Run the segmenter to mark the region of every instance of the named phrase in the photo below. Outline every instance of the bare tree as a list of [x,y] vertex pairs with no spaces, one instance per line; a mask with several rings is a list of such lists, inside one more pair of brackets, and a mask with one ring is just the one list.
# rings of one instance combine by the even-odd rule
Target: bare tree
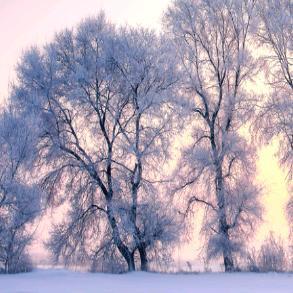
[[[293,164],[293,101],[292,97],[293,93],[292,68],[293,62],[293,52],[292,41],[293,37],[292,10],[293,12],[292,2],[288,0],[263,0],[258,2],[258,13],[262,22],[257,35],[260,45],[265,48],[268,52],[265,57],[268,82],[271,92],[265,102],[260,105],[260,110],[257,116],[257,120],[256,127],[258,128],[262,138],[267,142],[276,136],[279,140],[279,151],[280,163],[287,168],[289,182],[292,178]],[[290,230],[290,239],[292,236],[292,225],[293,221],[292,216],[292,198],[290,198],[287,207],[287,211]]]
[[[172,68],[161,48],[159,39],[153,33],[141,30],[116,30],[101,13],[97,18],[87,19],[74,30],[67,30],[57,35],[54,41],[41,50],[35,48],[26,53],[18,67],[18,85],[14,88],[13,100],[21,107],[21,111],[34,118],[40,129],[38,144],[38,155],[40,162],[44,167],[44,176],[43,185],[48,192],[52,203],[67,200],[70,209],[64,221],[53,230],[50,246],[55,256],[61,256],[66,261],[86,262],[90,259],[95,262],[115,260],[116,268],[124,268],[126,261],[129,272],[135,269],[135,251],[139,251],[141,259],[141,269],[147,269],[146,247],[154,246],[157,241],[170,241],[175,239],[167,236],[176,223],[175,218],[163,211],[164,201],[159,199],[157,187],[150,180],[153,163],[168,146],[164,137],[169,119],[166,100],[174,82],[170,73]],[[150,178],[143,176],[143,168]],[[108,262],[104,267],[112,267]],[[159,47],[152,47],[156,43]]]
[[293,223],[293,200],[292,195],[287,206],[288,215],[288,219],[291,225],[291,233],[293,233],[292,229],[293,229],[292,225]]
[[24,271],[31,269],[30,261],[26,250],[32,239],[32,230],[30,226],[40,213],[40,208],[41,192],[33,183],[27,180],[26,171],[28,166],[27,164],[31,156],[32,142],[32,138],[27,129],[27,125],[24,125],[20,118],[15,115],[12,111],[1,113],[0,120],[0,151],[1,155],[0,168],[0,271],[7,273],[14,273]]
[[280,141],[279,153],[281,164],[287,167],[289,179],[292,179],[293,161],[293,101],[292,97],[293,93],[292,70],[293,58],[292,44],[293,34],[292,13],[293,9],[291,0],[263,0],[258,2],[258,13],[262,22],[257,34],[259,42],[268,52],[265,58],[267,62],[266,66],[268,82],[270,86],[271,93],[264,104],[260,105],[260,110],[258,116],[259,124],[258,122],[257,127],[261,126],[261,134],[268,142],[272,137],[277,136]]
[[206,209],[206,224],[204,228],[208,241],[207,249],[208,257],[222,257],[226,271],[234,270],[233,254],[239,252],[245,239],[253,229],[254,221],[260,217],[260,207],[258,201],[259,190],[253,184],[253,176],[255,169],[255,150],[245,137],[239,133],[241,128],[250,118],[253,112],[253,101],[245,89],[245,82],[251,78],[255,72],[256,65],[247,48],[250,42],[250,29],[254,27],[254,13],[255,1],[212,1],[178,0],[173,2],[166,13],[165,20],[167,30],[173,37],[181,62],[179,66],[182,72],[181,105],[184,111],[182,116],[188,115],[190,118],[188,128],[192,133],[192,144],[183,151],[179,169],[179,185],[177,189],[186,194],[188,199],[188,210],[192,203],[202,204]]
[[253,250],[253,252],[248,254],[248,259],[247,268],[249,271],[260,272],[283,272],[289,269],[289,265],[290,260],[285,249],[283,244],[281,240],[276,238],[271,231],[269,235],[265,240],[258,251]]
[[121,95],[129,97],[129,124],[125,127],[121,126],[122,140],[121,148],[125,151],[123,167],[127,175],[127,188],[125,192],[131,194],[130,212],[129,219],[132,224],[134,232],[134,238],[140,257],[142,270],[147,270],[148,265],[147,248],[153,246],[157,240],[170,242],[170,238],[176,238],[179,234],[178,229],[171,232],[170,228],[176,228],[176,216],[169,214],[167,206],[165,206],[166,211],[162,213],[158,210],[163,207],[163,202],[160,198],[157,186],[164,178],[162,168],[169,155],[170,136],[172,131],[174,116],[171,102],[172,90],[176,82],[175,70],[176,62],[168,62],[173,56],[169,41],[165,39],[158,39],[152,32],[144,30],[121,29],[119,41],[115,43],[115,50],[112,59],[119,77]]

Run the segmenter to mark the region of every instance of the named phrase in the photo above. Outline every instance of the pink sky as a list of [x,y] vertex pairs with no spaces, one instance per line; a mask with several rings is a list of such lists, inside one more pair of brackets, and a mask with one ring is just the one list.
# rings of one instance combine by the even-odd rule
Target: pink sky
[[114,22],[119,24],[126,23],[133,25],[139,24],[154,28],[158,27],[161,19],[162,12],[171,0],[0,0],[0,38],[1,42],[0,51],[0,101],[7,96],[8,84],[14,77],[14,67],[23,50],[34,44],[41,44],[49,41],[55,33],[65,27],[69,27],[73,26],[83,18],[88,16],[97,14],[100,10],[104,10],[109,18]]

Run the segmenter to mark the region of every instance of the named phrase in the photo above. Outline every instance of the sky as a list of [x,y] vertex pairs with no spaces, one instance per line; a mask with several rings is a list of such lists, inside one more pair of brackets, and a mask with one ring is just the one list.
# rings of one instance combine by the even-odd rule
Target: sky
[[[98,14],[102,10],[106,13],[107,17],[117,24],[141,25],[157,29],[159,29],[162,13],[170,1],[165,0],[57,0],[0,0],[0,96],[0,106],[6,98],[9,88],[9,84],[15,77],[14,69],[17,62],[23,51],[33,45],[40,45],[50,41],[53,37],[55,33],[66,27],[70,27],[74,26],[85,17]],[[257,235],[260,242],[264,239],[270,230],[286,238],[288,234],[288,227],[284,213],[284,206],[288,199],[287,184],[285,180],[285,174],[278,166],[278,162],[274,154],[277,150],[277,144],[276,142],[260,149],[259,154],[258,169],[257,180],[264,186],[264,190],[262,199],[265,207],[264,222]],[[195,247],[199,248],[199,242],[196,246],[194,243],[189,245],[185,250],[185,254],[187,258],[191,258],[196,253]],[[194,230],[199,231],[198,225]]]
[[87,16],[97,15],[102,9],[113,22],[118,24],[141,25],[153,28],[158,29],[163,9],[168,6],[169,0],[0,0],[0,85],[0,101],[7,97],[8,85],[15,77],[14,70],[15,65],[24,50],[35,44],[43,44],[49,41],[54,35],[54,33],[59,31],[63,28],[73,26]]

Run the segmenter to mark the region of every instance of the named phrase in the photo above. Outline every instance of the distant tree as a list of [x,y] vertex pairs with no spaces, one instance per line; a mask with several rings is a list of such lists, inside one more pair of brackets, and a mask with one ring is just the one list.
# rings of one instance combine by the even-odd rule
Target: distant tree
[[41,50],[33,48],[25,54],[17,69],[18,79],[12,98],[28,117],[33,115],[40,132],[38,143],[38,157],[44,168],[43,186],[48,192],[52,203],[66,200],[69,206],[69,210],[64,222],[54,228],[49,246],[56,257],[61,257],[67,262],[93,262],[93,269],[125,269],[125,262],[129,271],[135,270],[135,252],[139,252],[142,271],[148,268],[148,251],[151,255],[161,245],[165,246],[175,240],[179,231],[177,217],[169,213],[168,202],[160,194],[161,190],[157,185],[160,169],[167,154],[171,117],[168,99],[172,92],[174,82],[173,65],[170,61],[167,44],[153,33],[145,30],[115,29],[102,14],[95,18],[87,19],[74,30],[66,30],[58,34],[54,40]]
[[0,152],[1,156],[0,165],[0,271],[7,273],[15,273],[30,270],[31,266],[30,260],[26,250],[32,239],[32,232],[31,225],[40,212],[41,192],[26,175],[27,164],[31,155],[32,141],[26,125],[12,112],[5,112],[0,114]]
[[293,269],[293,196],[291,196],[287,205],[286,210],[287,217],[289,224],[289,237],[290,245],[289,249],[291,250],[291,265]]
[[248,270],[256,272],[283,272],[289,269],[289,263],[290,261],[287,254],[283,244],[280,239],[277,239],[272,232],[270,234],[260,248],[259,251],[253,251],[253,253],[248,254]]
[[209,258],[222,257],[226,272],[234,270],[234,264],[233,255],[240,252],[243,244],[252,231],[256,220],[260,218],[261,210],[258,198],[259,190],[253,183],[255,167],[255,150],[245,137],[241,133],[241,128],[248,122],[252,115],[254,101],[244,89],[246,81],[250,79],[256,72],[257,65],[254,61],[248,48],[251,43],[250,31],[255,25],[254,20],[255,1],[240,1],[176,0],[171,4],[165,16],[166,30],[172,35],[181,62],[179,66],[182,72],[182,88],[178,91],[182,96],[180,103],[182,107],[182,117],[186,117],[187,129],[192,132],[192,144],[184,149],[179,166],[179,185],[178,190],[186,194],[188,201],[188,210],[194,202],[203,205],[206,209],[206,213],[204,231],[207,237],[207,254]]

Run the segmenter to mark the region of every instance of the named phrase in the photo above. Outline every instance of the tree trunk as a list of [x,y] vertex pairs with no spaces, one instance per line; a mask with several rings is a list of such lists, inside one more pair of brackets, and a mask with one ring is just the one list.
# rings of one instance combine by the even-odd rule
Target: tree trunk
[[5,263],[4,270],[5,274],[8,274],[9,273],[9,269],[8,260],[6,260]]
[[141,245],[138,249],[140,255],[141,271],[148,271],[148,262],[146,249],[144,245]]
[[[134,231],[134,239],[136,243],[136,246],[139,252],[140,257],[141,271],[147,271],[148,269],[148,262],[146,250],[146,246],[142,239],[141,232],[138,226],[137,225],[137,196],[140,185],[142,173],[142,165],[140,159],[138,159],[133,172],[133,177],[131,181],[132,185],[132,206],[131,210],[130,219],[133,225]],[[138,142],[138,137],[137,139],[137,144]],[[135,146],[138,148],[138,145]]]
[[121,239],[116,221],[115,217],[113,216],[110,208],[109,207],[111,205],[108,205],[108,211],[107,210],[108,219],[110,223],[112,229],[113,237],[114,242],[117,248],[127,263],[128,269],[129,272],[135,270],[134,254],[130,252],[130,251],[126,245],[125,245]]
[[[229,227],[227,223],[226,208],[226,203],[224,186],[224,182],[221,162],[217,159],[215,160],[216,174],[216,181],[215,179],[216,189],[217,203],[219,211],[219,231],[221,235],[225,238],[225,242],[228,243],[228,247],[223,247],[222,249],[223,257],[225,272],[229,272],[234,271],[234,263],[232,253],[230,248]],[[218,158],[218,154],[217,157]]]
[[219,194],[218,195],[218,204],[220,216],[219,221],[219,230],[223,238],[224,237],[225,238],[225,242],[228,243],[228,247],[223,247],[223,256],[224,262],[225,272],[229,272],[234,271],[234,264],[232,254],[230,247],[229,228],[227,221],[226,213],[225,200],[223,193],[223,185],[222,178],[218,178],[218,183],[220,183],[221,188],[218,189]]
[[234,271],[234,264],[232,255],[229,251],[225,251],[223,252],[224,264],[225,272],[230,272]]
[[127,261],[128,268],[128,272],[136,271],[135,270],[135,264],[134,257],[134,253],[131,253],[129,258],[125,261]]

